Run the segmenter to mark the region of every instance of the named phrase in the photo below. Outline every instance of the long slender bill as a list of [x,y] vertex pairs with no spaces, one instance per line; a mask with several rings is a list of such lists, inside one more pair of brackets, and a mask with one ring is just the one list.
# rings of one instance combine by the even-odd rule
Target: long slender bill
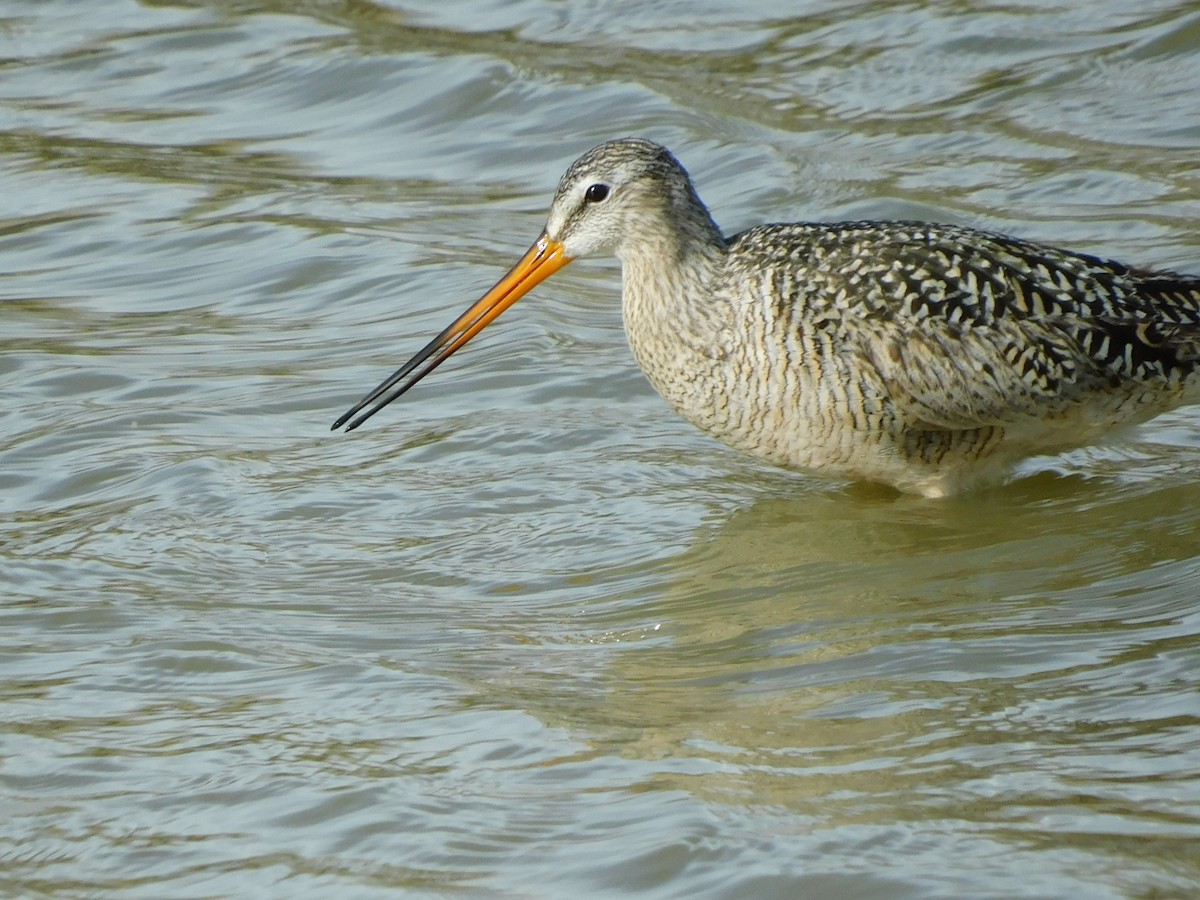
[[[405,393],[459,349],[532,288],[570,262],[561,243],[552,239],[543,231],[531,247],[509,272],[477,301],[407,362],[333,423],[332,430],[336,429],[349,422],[345,431],[352,431],[381,409]],[[368,405],[367,411],[359,414]]]

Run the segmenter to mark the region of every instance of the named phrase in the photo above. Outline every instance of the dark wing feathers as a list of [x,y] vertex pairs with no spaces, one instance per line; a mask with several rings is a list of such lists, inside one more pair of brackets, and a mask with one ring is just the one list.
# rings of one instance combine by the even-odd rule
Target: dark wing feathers
[[971,428],[1051,415],[1095,395],[1145,385],[1176,385],[1200,368],[1200,278],[1135,270],[1116,262],[969,228],[905,222],[866,222],[767,226],[735,236],[747,263],[774,272],[771,290],[779,314],[800,328],[807,321],[837,318],[842,328],[859,339],[850,343],[877,368],[891,395],[913,420],[938,428]]

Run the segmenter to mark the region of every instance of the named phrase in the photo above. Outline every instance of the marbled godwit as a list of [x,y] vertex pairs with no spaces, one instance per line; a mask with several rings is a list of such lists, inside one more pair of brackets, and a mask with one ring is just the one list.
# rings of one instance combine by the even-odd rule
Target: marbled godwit
[[780,466],[884,483],[926,496],[944,496],[1001,476],[1023,457],[1084,445],[1117,424],[1140,421],[1181,402],[1200,398],[1200,277],[1140,271],[1114,262],[970,228],[910,222],[765,224],[726,239],[698,197],[685,170],[665,148],[649,141],[625,138],[595,147],[571,165],[558,185],[544,231],[520,261],[476,303],[333,425],[351,430],[416,384],[538,283],[575,258],[613,252],[622,261],[624,326],[635,357],[657,391],[689,421],[739,449]]

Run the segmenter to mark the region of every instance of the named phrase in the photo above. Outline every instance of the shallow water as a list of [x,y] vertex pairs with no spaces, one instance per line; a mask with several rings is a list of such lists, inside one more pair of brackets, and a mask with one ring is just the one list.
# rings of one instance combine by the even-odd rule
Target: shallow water
[[977,496],[938,503],[773,471],[726,449],[669,413],[633,365],[620,329],[615,263],[577,263],[540,289],[429,381],[351,436],[331,433],[328,424],[494,280],[536,234],[558,175],[581,150],[610,137],[639,133],[673,147],[728,230],[767,220],[913,216],[976,224],[1167,269],[1200,270],[1200,18],[1193,4],[736,4],[441,3],[432,11],[400,3],[9,2],[0,4],[0,365],[6,393],[0,437],[0,809],[0,894],[65,897],[353,896],[1058,897],[1188,896],[1200,886],[1200,411],[1181,408],[1110,445],[1029,463],[1023,479]]

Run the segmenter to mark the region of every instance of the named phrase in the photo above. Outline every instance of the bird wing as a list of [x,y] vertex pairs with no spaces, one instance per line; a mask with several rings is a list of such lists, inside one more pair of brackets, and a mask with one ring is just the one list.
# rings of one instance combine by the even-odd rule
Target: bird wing
[[874,374],[898,413],[915,428],[956,430],[1017,423],[1067,414],[1084,400],[1127,383],[1179,380],[1196,369],[1200,352],[1200,282],[1185,276],[1136,274],[1120,264],[968,228],[899,222],[767,227],[799,230],[790,241],[761,242],[792,247],[785,269],[791,272],[790,285],[774,285],[776,300],[797,327],[838,330],[842,339],[827,343],[857,357],[852,363]]
[[934,321],[915,328],[912,323],[863,319],[847,324],[848,346],[878,378],[897,412],[913,427],[923,430],[963,430],[1045,418],[1072,406],[1072,398],[1082,396],[1101,380],[1095,369],[1079,362],[1069,337],[1049,327],[1024,322],[1002,321],[984,324],[962,324]]

